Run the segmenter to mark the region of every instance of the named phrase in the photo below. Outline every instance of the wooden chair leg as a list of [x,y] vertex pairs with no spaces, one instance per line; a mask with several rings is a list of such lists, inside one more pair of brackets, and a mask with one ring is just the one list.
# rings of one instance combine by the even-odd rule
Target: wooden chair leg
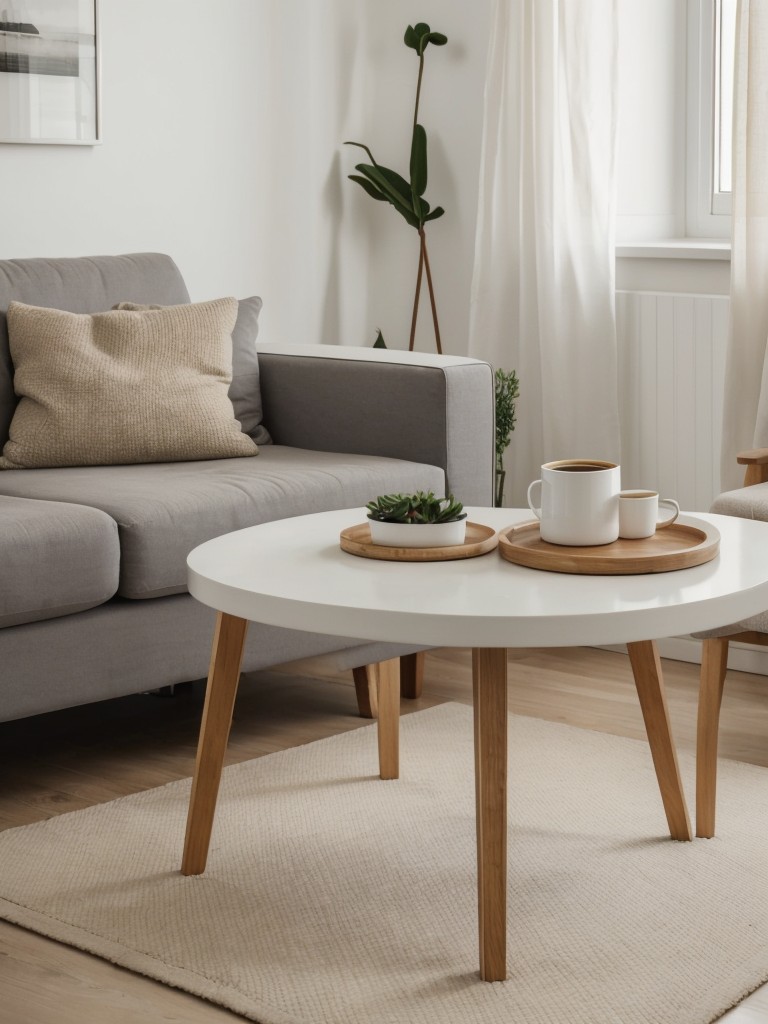
[[400,677],[401,695],[406,698],[413,699],[420,697],[422,693],[424,673],[424,652],[418,652],[414,654],[405,655],[400,658]]
[[389,780],[399,778],[399,738],[400,690],[399,659],[391,659],[377,664],[378,686],[378,744],[380,775],[381,779]]
[[708,638],[703,641],[697,725],[696,792],[696,836],[703,838],[712,838],[715,833],[718,733],[721,704],[726,673],[729,641],[727,637]]
[[187,825],[181,872],[185,875],[200,874],[205,870],[223,762],[230,730],[248,621],[220,612],[217,617],[209,674],[187,821]]
[[653,641],[630,642],[627,646],[654,765],[670,832],[673,839],[689,841],[693,838],[673,740],[664,690],[660,661],[656,645]]
[[371,664],[353,669],[353,676],[357,699],[359,713],[361,717],[370,718],[376,718],[378,714],[378,695],[379,673],[377,664]]

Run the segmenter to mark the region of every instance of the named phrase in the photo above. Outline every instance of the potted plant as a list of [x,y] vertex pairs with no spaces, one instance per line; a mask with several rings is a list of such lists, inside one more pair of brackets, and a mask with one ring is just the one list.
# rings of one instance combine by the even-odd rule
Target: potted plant
[[[424,56],[427,45],[442,46],[448,42],[444,34],[432,31],[427,23],[418,23],[407,27],[404,37],[405,46],[415,51],[419,61],[412,129],[409,174],[408,179],[392,169],[378,163],[367,145],[354,141],[346,141],[345,145],[355,146],[365,151],[371,162],[356,165],[357,174],[349,175],[350,179],[360,185],[373,199],[391,204],[410,226],[417,230],[419,238],[419,257],[410,333],[409,350],[414,348],[416,326],[423,272],[425,272],[432,314],[437,353],[441,353],[442,349],[433,282],[427,249],[425,224],[443,216],[444,210],[439,206],[432,208],[424,196],[428,180],[427,132],[418,120],[424,65]],[[386,347],[379,329],[375,347]]]
[[495,507],[501,507],[503,503],[505,474],[503,458],[505,450],[509,445],[516,418],[516,400],[519,396],[519,381],[514,370],[507,372],[498,368],[495,373],[495,479],[494,502]]
[[372,543],[396,547],[436,547],[460,545],[465,541],[466,517],[461,503],[452,496],[438,498],[431,492],[420,491],[410,495],[394,494],[380,496],[367,504]]

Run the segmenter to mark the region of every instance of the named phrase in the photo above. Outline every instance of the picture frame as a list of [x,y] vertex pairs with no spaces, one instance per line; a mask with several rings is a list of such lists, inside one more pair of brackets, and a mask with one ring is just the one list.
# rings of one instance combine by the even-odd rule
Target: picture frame
[[100,72],[98,26],[98,0],[9,0],[0,11],[0,142],[20,144],[95,145],[100,142]]

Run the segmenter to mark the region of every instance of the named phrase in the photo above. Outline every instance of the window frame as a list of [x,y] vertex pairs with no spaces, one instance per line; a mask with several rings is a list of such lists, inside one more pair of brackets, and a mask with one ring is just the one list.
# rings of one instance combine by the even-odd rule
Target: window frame
[[686,233],[688,237],[726,238],[730,236],[731,193],[718,191],[716,187],[716,171],[719,141],[718,79],[720,34],[715,28],[720,14],[720,0],[688,0],[687,80],[686,181]]

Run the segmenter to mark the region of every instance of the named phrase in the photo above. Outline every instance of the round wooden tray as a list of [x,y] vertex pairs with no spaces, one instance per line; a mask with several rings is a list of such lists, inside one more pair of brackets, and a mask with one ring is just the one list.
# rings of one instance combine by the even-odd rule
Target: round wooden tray
[[412,548],[388,546],[371,543],[369,525],[365,523],[346,528],[340,533],[340,545],[343,550],[351,554],[372,559],[396,561],[438,561],[470,558],[485,554],[493,550],[497,544],[497,535],[493,528],[484,525],[467,522],[464,544],[444,547]]
[[656,532],[652,537],[640,539],[620,539],[609,545],[586,547],[574,547],[551,544],[541,540],[539,520],[506,528],[499,533],[499,550],[502,557],[511,562],[533,568],[563,573],[609,575],[624,575],[666,572],[700,565],[714,558],[719,550],[720,535],[716,528],[707,523],[688,517]]

